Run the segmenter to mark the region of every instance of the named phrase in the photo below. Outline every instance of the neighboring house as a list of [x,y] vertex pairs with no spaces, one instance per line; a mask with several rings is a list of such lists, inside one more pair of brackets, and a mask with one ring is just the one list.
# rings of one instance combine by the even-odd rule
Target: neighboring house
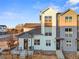
[[0,35],[0,48],[3,49],[10,49],[9,45],[7,44],[10,42],[7,42],[11,40],[11,35],[5,34],[7,35]]
[[5,34],[7,30],[7,26],[5,25],[0,25],[0,35]]
[[9,49],[9,47],[6,40],[4,41],[5,40],[0,40],[0,49]]
[[29,31],[38,27],[41,27],[41,24],[39,23],[25,23],[23,26],[23,32]]
[[[41,51],[39,50],[46,51],[51,51],[49,52],[54,51],[56,51],[56,13],[57,13],[54,9],[50,8],[48,8],[46,9],[42,11],[41,11],[40,15],[41,27],[38,27],[38,26],[35,28],[27,32],[21,33],[23,34],[18,35],[19,43],[19,49],[23,49],[21,50],[28,49],[29,51],[30,48],[36,51]],[[32,37],[29,37],[30,36]]]
[[11,49],[17,46],[18,44],[17,40],[14,38],[13,39],[13,35],[9,34],[5,34],[7,35],[0,35],[0,48],[6,50],[7,49]]
[[[59,37],[60,37],[57,41],[58,45],[56,46],[60,47],[57,49],[60,49],[64,51],[68,51],[75,52],[77,51],[77,18],[78,20],[77,13],[76,12],[70,9],[66,11],[66,12],[58,14],[58,18],[57,16],[58,20],[58,27],[57,31],[58,29],[60,34]],[[62,37],[63,39],[64,40],[61,39]],[[57,34],[58,34],[58,33],[57,32]]]

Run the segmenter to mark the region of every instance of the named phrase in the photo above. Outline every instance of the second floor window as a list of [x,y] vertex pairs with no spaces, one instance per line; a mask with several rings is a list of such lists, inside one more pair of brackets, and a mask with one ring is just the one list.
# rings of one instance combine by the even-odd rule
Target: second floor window
[[52,32],[47,32],[46,31],[45,36],[52,36]]
[[66,16],[65,18],[65,22],[71,22],[72,20],[72,16]]
[[45,16],[45,20],[49,20],[48,21],[52,20],[52,16]]

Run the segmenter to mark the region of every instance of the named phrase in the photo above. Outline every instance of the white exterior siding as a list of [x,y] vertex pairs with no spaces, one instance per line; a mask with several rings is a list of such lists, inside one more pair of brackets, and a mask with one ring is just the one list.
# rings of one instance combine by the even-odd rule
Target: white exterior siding
[[[42,12],[40,13],[41,17],[41,32],[43,35],[42,34],[42,39],[40,39],[41,41],[42,47],[41,45],[42,48],[40,49],[45,50],[52,50],[52,51],[56,50],[56,15],[57,11],[51,8],[48,8],[45,12],[44,10],[42,14]],[[45,27],[45,16],[52,16],[52,27]],[[46,46],[46,40],[51,40],[51,46]],[[51,32],[52,34],[52,36],[45,36],[46,31],[47,32]]]
[[52,26],[56,26],[56,12],[57,14],[56,10],[54,10],[51,8],[50,7],[47,11],[42,14],[41,12],[40,16],[41,14],[41,31],[43,35],[45,33],[44,28],[45,24],[44,26],[45,21],[44,23],[45,17],[46,16],[52,16]]
[[[34,50],[44,50],[51,51],[55,51],[56,49],[56,42],[53,38],[52,40],[52,37],[48,36],[50,37],[47,36],[37,35],[35,35],[33,39],[32,44],[34,46]],[[40,39],[40,45],[34,45],[34,40],[36,39]],[[51,40],[51,46],[46,46],[46,40]]]
[[[42,45],[41,41],[42,37],[41,35],[34,35],[33,39],[32,40],[32,45],[34,46],[34,50],[41,50]],[[34,40],[37,40],[35,39],[40,39],[40,45],[34,45]]]
[[19,49],[25,50],[24,49],[24,38],[19,38]]
[[[42,41],[43,45],[42,46],[42,51],[44,49],[45,50],[52,51],[56,50],[56,45],[55,41],[52,37],[48,36],[50,37],[44,36]],[[51,40],[51,46],[46,46],[46,40]]]

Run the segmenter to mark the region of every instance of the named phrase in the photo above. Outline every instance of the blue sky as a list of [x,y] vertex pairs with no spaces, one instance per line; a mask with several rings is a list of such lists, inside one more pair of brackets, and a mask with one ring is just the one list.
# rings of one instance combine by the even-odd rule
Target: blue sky
[[63,11],[68,10],[66,9],[70,8],[74,10],[79,13],[79,0],[0,0],[0,24],[2,24],[6,25],[10,27],[14,27],[18,24],[26,23],[31,22],[32,23],[33,22],[34,23],[39,22],[39,15],[40,11],[44,9],[45,8],[50,7],[54,8],[60,12]]

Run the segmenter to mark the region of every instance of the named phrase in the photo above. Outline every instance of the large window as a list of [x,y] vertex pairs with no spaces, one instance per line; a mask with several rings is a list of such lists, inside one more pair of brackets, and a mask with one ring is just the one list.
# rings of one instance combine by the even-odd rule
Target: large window
[[46,31],[45,36],[52,36],[52,32],[47,32]]
[[46,46],[51,46],[51,40],[46,40]]
[[72,32],[72,28],[65,28],[65,32]]
[[45,16],[45,20],[47,21],[51,21],[52,20],[52,16]]
[[38,39],[34,40],[34,45],[40,45],[40,41],[41,40]]
[[72,37],[73,31],[72,33],[72,28],[65,28],[65,37]]
[[66,16],[65,18],[65,22],[71,22],[72,21],[72,17],[70,16]]

